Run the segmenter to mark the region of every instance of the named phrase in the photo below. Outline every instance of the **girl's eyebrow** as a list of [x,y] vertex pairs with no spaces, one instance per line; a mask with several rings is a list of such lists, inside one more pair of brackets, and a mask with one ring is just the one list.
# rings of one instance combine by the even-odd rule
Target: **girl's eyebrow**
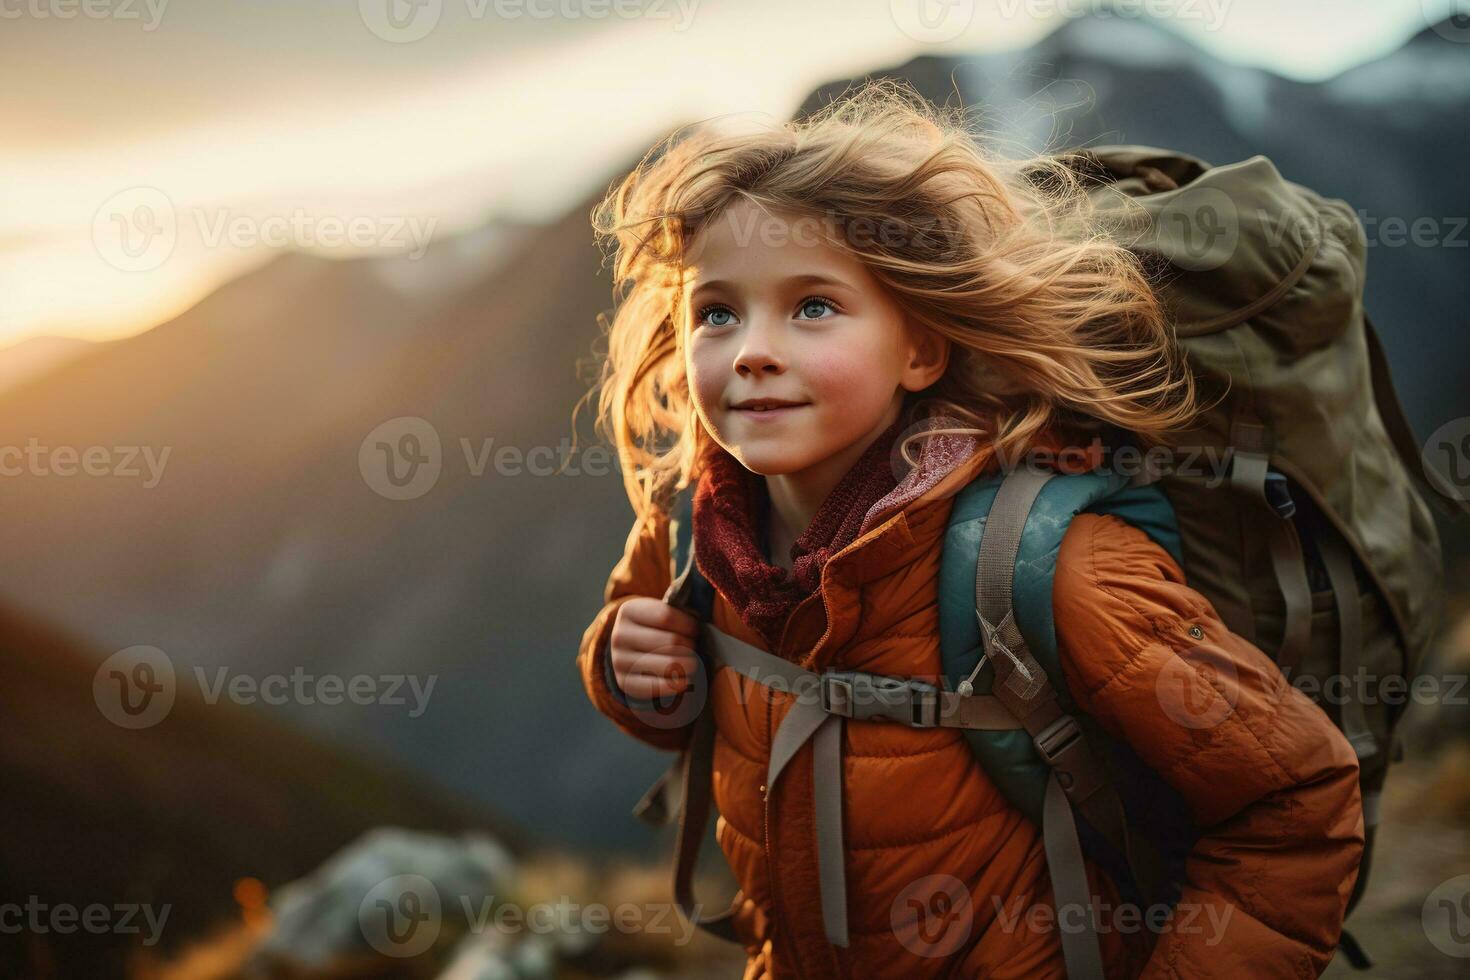
[[[791,276],[781,280],[776,284],[778,288],[788,288],[796,286],[807,286],[820,285],[841,288],[850,288],[846,282],[827,275],[815,273],[808,273]],[[692,293],[696,293],[709,289],[735,289],[735,284],[729,281],[717,279],[699,283],[695,286]]]

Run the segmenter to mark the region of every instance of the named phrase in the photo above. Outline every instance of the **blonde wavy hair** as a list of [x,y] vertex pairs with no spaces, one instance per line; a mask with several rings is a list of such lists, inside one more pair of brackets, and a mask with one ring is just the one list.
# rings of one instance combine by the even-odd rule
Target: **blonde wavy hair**
[[640,516],[651,506],[666,509],[675,491],[696,479],[699,461],[712,440],[695,412],[684,367],[683,287],[688,251],[702,229],[741,197],[768,210],[821,217],[844,228],[881,227],[883,235],[835,234],[831,243],[855,256],[907,311],[914,326],[934,331],[952,343],[943,378],[909,401],[907,420],[949,415],[989,440],[1001,459],[1014,459],[1049,429],[1077,435],[1110,424],[1131,432],[1147,447],[1188,426],[1198,410],[1195,388],[1149,277],[1135,256],[1101,218],[1076,170],[1061,156],[1035,154],[1005,160],[970,133],[963,109],[935,107],[903,82],[867,82],[803,120],[733,134],[702,122],[662,138],[592,211],[592,224],[613,267],[615,310],[598,318],[608,341],[597,384],[597,432],[615,445],[629,499]]

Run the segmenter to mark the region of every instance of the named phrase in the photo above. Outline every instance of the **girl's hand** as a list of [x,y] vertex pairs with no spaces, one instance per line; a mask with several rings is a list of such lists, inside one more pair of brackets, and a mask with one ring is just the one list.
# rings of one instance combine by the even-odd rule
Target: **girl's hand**
[[698,628],[697,618],[660,599],[640,596],[629,599],[618,608],[610,638],[610,653],[613,672],[619,686],[630,697],[645,699],[665,697],[685,690],[690,684],[697,668],[697,656],[694,651]]

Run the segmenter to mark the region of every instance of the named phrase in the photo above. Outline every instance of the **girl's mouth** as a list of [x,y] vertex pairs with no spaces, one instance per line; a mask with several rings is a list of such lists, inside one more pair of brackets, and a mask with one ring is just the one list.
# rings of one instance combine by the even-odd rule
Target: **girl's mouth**
[[783,418],[803,408],[809,407],[805,404],[765,408],[737,408],[733,411],[753,421],[771,421],[779,418]]

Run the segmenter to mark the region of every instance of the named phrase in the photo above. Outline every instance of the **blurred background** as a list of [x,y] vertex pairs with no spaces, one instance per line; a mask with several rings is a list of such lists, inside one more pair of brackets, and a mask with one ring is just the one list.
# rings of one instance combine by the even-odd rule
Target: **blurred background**
[[[1407,413],[1420,438],[1470,414],[1470,182],[1470,3],[1416,1],[743,0],[0,0],[0,591],[0,977],[740,976],[741,955],[681,930],[668,909],[668,836],[634,822],[628,810],[669,759],[618,733],[586,700],[574,659],[633,519],[613,457],[574,407],[589,387],[612,290],[587,220],[595,200],[672,127],[727,113],[780,121],[819,106],[863,76],[901,76],[934,100],[977,107],[994,134],[1037,151],[1121,141],[1179,149],[1218,165],[1265,153],[1285,176],[1356,207],[1370,238],[1367,307],[1381,330]],[[1470,936],[1433,934],[1425,900],[1447,884],[1470,918],[1470,791],[1470,711],[1449,699],[1410,707],[1407,758],[1391,773],[1371,889],[1349,923],[1388,977],[1464,976]],[[1466,528],[1442,522],[1450,600],[1430,668],[1470,671]],[[632,903],[648,929],[495,928],[493,909],[586,907]],[[373,934],[369,913],[385,900],[409,914],[444,901],[420,935]],[[703,893],[712,904],[734,887],[713,872]]]

